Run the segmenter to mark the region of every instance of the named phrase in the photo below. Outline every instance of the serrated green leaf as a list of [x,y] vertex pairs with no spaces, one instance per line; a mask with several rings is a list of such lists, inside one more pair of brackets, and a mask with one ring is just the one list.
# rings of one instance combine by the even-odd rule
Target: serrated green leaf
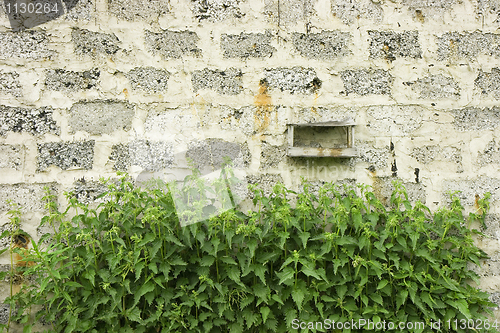
[[300,312],[302,309],[302,303],[305,297],[305,293],[303,289],[299,288],[294,288],[292,291],[291,296],[292,294],[292,298],[296,304]]
[[385,280],[383,280],[378,283],[377,290],[379,290],[385,287],[388,283],[388,281],[384,279]]
[[264,324],[267,320],[268,316],[270,312],[270,309],[266,306],[264,306],[260,308],[260,312],[262,315],[263,322]]
[[267,269],[265,266],[253,264],[249,266],[251,269],[257,277],[261,280],[264,285],[266,285],[265,275],[267,271]]
[[276,275],[280,278],[279,282],[279,286],[280,285],[290,280],[293,280],[295,273],[295,271],[290,267],[285,267],[281,272],[277,272]]

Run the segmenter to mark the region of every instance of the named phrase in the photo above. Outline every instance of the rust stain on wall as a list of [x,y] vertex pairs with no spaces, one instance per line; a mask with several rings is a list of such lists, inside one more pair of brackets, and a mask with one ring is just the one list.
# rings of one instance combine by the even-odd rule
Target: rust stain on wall
[[[272,100],[268,93],[268,85],[266,80],[262,79],[259,83],[259,90],[258,94],[254,97],[254,104],[257,108],[255,118],[256,130],[260,132],[264,130],[270,125],[271,119],[271,113],[274,108],[272,105]],[[276,121],[277,119],[277,113],[276,115]]]

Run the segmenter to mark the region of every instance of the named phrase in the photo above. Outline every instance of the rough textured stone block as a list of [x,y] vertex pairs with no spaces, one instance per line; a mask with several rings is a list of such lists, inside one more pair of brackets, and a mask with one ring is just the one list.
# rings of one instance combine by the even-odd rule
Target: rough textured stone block
[[161,0],[108,0],[108,10],[114,15],[121,19],[131,21],[135,19],[152,20],[156,19],[159,16],[169,12],[169,1]]
[[90,31],[85,29],[73,28],[72,33],[72,40],[75,46],[75,54],[89,56],[104,55],[106,56],[115,54],[120,48],[118,47],[119,40],[114,34],[110,34],[95,32]]
[[435,18],[442,17],[445,11],[448,11],[452,9],[452,7],[461,2],[458,0],[434,0],[430,1],[426,0],[402,0],[402,4],[408,7],[408,10],[413,17],[417,20],[421,22],[425,22],[427,17]]
[[224,57],[229,58],[262,58],[271,57],[276,50],[275,48],[270,45],[272,36],[269,31],[265,34],[259,33],[243,33],[243,32],[238,35],[221,34],[221,47]]
[[0,144],[0,157],[1,155],[0,164],[0,168],[6,168],[11,169],[20,170],[23,164],[23,150],[21,145]]
[[370,45],[370,58],[382,58],[393,62],[397,57],[417,58],[421,58],[422,51],[419,43],[418,32],[416,31],[406,31],[402,33],[398,33],[391,31],[368,31],[371,40]]
[[221,70],[214,70],[206,68],[205,69],[192,72],[192,80],[193,90],[196,92],[201,89],[211,89],[220,94],[227,95],[235,95],[240,93],[243,89],[242,74],[241,70],[234,68],[229,68],[223,71]]
[[41,199],[46,195],[45,192],[44,187],[49,187],[54,194],[56,191],[55,183],[43,183],[41,184],[28,184],[0,185],[0,211],[6,212],[12,209],[8,202],[10,200],[14,203],[18,204],[23,212],[39,212],[45,210],[45,202]]
[[156,33],[146,30],[145,35],[145,43],[148,51],[155,55],[160,55],[163,59],[180,58],[185,55],[198,57],[201,56],[201,50],[196,45],[199,40],[199,38],[195,32],[187,31],[175,31],[165,30],[159,33]]
[[64,170],[71,168],[85,169],[87,170],[92,169],[94,152],[95,140],[90,140],[88,141],[66,142],[55,142],[38,144],[37,167],[37,171],[42,171],[53,165]]
[[473,107],[468,107],[468,108],[452,110],[451,112],[454,116],[453,124],[457,130],[461,131],[482,130],[490,130],[495,128],[499,125],[500,121],[500,108],[496,107],[482,109]]
[[68,123],[73,131],[85,131],[89,133],[97,135],[102,134],[109,134],[114,131],[123,129],[128,131],[130,128],[132,119],[135,113],[133,105],[127,102],[106,100],[104,101],[87,101],[75,103],[71,108]]
[[0,105],[0,136],[5,136],[9,131],[16,132],[26,132],[33,135],[38,135],[48,133],[59,135],[60,133],[60,128],[53,119],[53,109],[46,107],[35,109],[31,109],[15,107],[3,106]]
[[482,54],[492,56],[496,58],[500,58],[500,35],[498,34],[477,32],[450,32],[442,35],[437,38],[438,42],[438,59],[441,60],[453,58],[463,58],[471,60]]
[[4,324],[5,325],[9,323],[10,307],[10,306],[11,305],[2,303],[1,305],[0,303],[0,324]]
[[411,156],[423,165],[427,165],[434,161],[447,161],[455,163],[457,166],[457,172],[462,172],[464,171],[462,163],[462,152],[460,148],[445,146],[447,147],[442,147],[435,145],[431,146],[417,147],[412,150]]
[[475,86],[479,89],[483,95],[491,95],[494,99],[499,100],[500,98],[500,68],[492,68],[491,73],[483,72],[481,69],[475,81]]
[[352,93],[360,95],[374,94],[383,95],[391,95],[391,87],[393,80],[392,75],[387,71],[383,70],[363,69],[357,70],[347,70],[341,72],[341,78],[344,84],[346,96]]
[[500,16],[500,1],[498,0],[478,0],[476,4],[476,13],[481,15],[483,16],[488,14],[492,14],[497,16],[497,21]]
[[[255,185],[262,190],[265,196],[269,196],[272,192],[274,186],[278,183],[283,184],[283,178],[278,174],[263,174],[261,175],[250,175],[246,177],[246,182],[250,185]],[[249,191],[248,195],[251,200],[254,197],[253,192]]]
[[482,199],[487,191],[491,193],[490,202],[496,202],[500,196],[500,179],[483,176],[474,179],[454,180],[443,180],[442,190],[443,189],[442,195],[443,201],[448,204],[452,202],[448,193],[459,191],[458,198],[460,198],[463,205],[472,206],[475,204],[476,199],[476,195],[479,195]]
[[264,84],[273,89],[276,89],[282,91],[286,91],[292,94],[296,93],[309,94],[313,93],[321,87],[322,82],[317,76],[315,70],[312,68],[295,67],[291,68],[287,68],[279,67],[281,68],[265,69],[265,75]]
[[153,93],[165,91],[167,90],[167,85],[170,74],[168,71],[154,68],[152,67],[145,67],[141,68],[136,68],[127,73],[126,76],[134,90],[139,90],[143,91],[147,93]]
[[[393,192],[395,188],[393,184],[392,185],[393,180],[398,180],[394,177],[379,177],[374,180],[373,187],[373,191],[377,197],[382,203],[386,205],[390,204],[390,199]],[[424,185],[421,183],[417,183],[405,182],[401,184],[403,184],[406,189],[408,195],[408,199],[413,203],[419,200],[425,204],[426,202],[426,194]]]
[[15,72],[5,72],[1,70],[0,71],[0,92],[7,93],[12,95],[16,97],[21,97],[22,95],[22,88],[19,81],[19,74]]
[[63,0],[64,5],[65,4],[67,12],[66,11],[65,19],[69,21],[79,21],[81,20],[86,21],[90,21],[95,15],[95,0]]
[[265,5],[263,13],[267,16],[270,22],[279,26],[283,27],[291,25],[295,25],[299,22],[307,21],[315,12],[314,6],[315,0],[288,0],[286,1],[264,0]]
[[81,178],[73,183],[73,191],[74,195],[78,200],[78,201],[86,204],[93,203],[98,201],[102,202],[104,199],[97,199],[98,196],[108,191],[108,184],[105,184],[99,181],[87,180],[85,178]]
[[51,58],[54,54],[54,52],[48,49],[48,43],[49,41],[45,32],[41,31],[37,31],[29,30],[31,31],[19,32],[0,32],[0,59],[20,58],[34,60],[39,60],[45,58]]
[[202,141],[191,143],[186,153],[186,157],[192,160],[196,168],[201,169],[210,168],[214,170],[220,169],[224,164],[224,159],[229,158],[233,163],[235,167],[247,167],[250,162],[251,156],[247,145],[230,142],[225,141],[221,139],[208,139]]
[[498,144],[497,144],[495,140],[491,140],[487,145],[483,151],[478,154],[478,158],[477,160],[478,164],[482,166],[493,163],[498,164],[500,163],[500,148]]
[[390,105],[378,105],[369,107],[366,114],[373,119],[368,121],[367,127],[369,127],[369,130],[376,135],[384,135],[389,132],[393,136],[406,136],[418,129],[422,126],[423,113],[424,111],[422,107],[411,105],[396,106]]
[[350,164],[354,165],[360,161],[370,164],[369,169],[372,171],[378,171],[387,169],[392,155],[389,147],[377,148],[364,143],[356,143],[355,147],[358,151],[358,157],[350,160]]
[[419,98],[426,99],[441,99],[445,98],[458,99],[460,96],[460,88],[457,81],[452,78],[441,75],[430,75],[430,76],[411,82],[406,82],[405,85],[409,85],[413,91],[415,91],[419,96]]
[[300,33],[292,33],[292,41],[296,49],[300,52],[302,56],[309,58],[327,60],[345,56],[351,54],[348,45],[351,40],[351,36],[348,32],[334,31],[321,31],[323,32],[306,34]]
[[354,1],[350,0],[331,0],[331,6],[333,15],[338,17],[344,24],[350,25],[357,21],[358,19],[362,18],[366,19],[370,19],[376,22],[380,22],[382,20],[384,12],[380,3],[367,0]]
[[15,72],[5,72],[2,70],[0,70],[0,91],[5,93],[9,93],[15,96],[21,97],[19,96],[23,95],[21,93],[21,88],[19,80],[19,74]]
[[286,160],[286,146],[284,145],[280,146],[276,146],[263,141],[261,148],[261,152],[260,167],[262,169],[274,168],[278,167],[279,163]]
[[192,9],[193,15],[198,21],[207,20],[213,22],[225,21],[225,20],[233,18],[242,18],[245,14],[241,10],[239,6],[241,0],[192,0]]
[[112,147],[112,152],[109,159],[114,162],[114,170],[127,171],[129,167],[133,165],[142,167],[146,171],[159,171],[172,165],[174,158],[172,144],[167,142],[142,140],[136,140],[126,144],[120,144]]
[[97,68],[87,71],[79,72],[69,71],[62,69],[48,70],[46,74],[46,78],[45,83],[46,87],[50,90],[69,92],[91,89],[97,86],[99,82],[100,72]]

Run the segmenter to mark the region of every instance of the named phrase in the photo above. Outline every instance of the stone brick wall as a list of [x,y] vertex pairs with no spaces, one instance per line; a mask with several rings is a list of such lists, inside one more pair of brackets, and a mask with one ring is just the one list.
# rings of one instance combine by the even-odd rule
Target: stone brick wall
[[[497,30],[500,11],[498,0],[406,0],[384,1],[358,0],[159,0],[63,0],[64,15],[27,30],[12,31],[5,8],[0,8],[0,224],[7,223],[7,198],[24,205],[24,228],[37,238],[36,224],[44,210],[39,201],[45,185],[55,189],[62,203],[65,191],[72,190],[90,202],[102,191],[96,181],[101,177],[114,177],[117,169],[136,175],[180,168],[188,156],[200,168],[218,168],[226,155],[246,174],[246,182],[258,184],[268,191],[277,180],[297,189],[301,175],[318,184],[325,181],[353,184],[357,182],[369,183],[383,200],[387,200],[394,178],[404,182],[413,201],[420,199],[434,209],[449,202],[447,192],[459,190],[468,211],[473,210],[476,197],[491,191],[493,200],[486,238],[478,238],[478,242],[491,257],[479,270],[482,286],[500,306],[500,131],[500,35]],[[340,120],[350,116],[356,123],[354,141],[359,156],[352,158],[290,158],[286,155],[288,123]]]

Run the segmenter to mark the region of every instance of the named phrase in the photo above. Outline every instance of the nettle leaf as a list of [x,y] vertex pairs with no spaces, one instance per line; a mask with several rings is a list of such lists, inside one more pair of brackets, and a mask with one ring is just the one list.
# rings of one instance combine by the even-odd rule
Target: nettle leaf
[[294,279],[295,271],[290,267],[286,267],[280,272],[276,272],[276,274],[280,279],[278,284],[280,285],[283,284],[288,281],[292,281]]
[[302,309],[302,303],[305,297],[305,291],[301,288],[294,288],[292,291],[291,296],[292,294],[292,298],[296,304],[300,312]]
[[266,306],[264,306],[260,308],[260,312],[262,315],[262,319],[264,324],[267,320],[268,316],[270,312],[270,309]]
[[255,273],[255,275],[259,277],[259,278],[265,286],[266,284],[265,275],[267,271],[267,267],[260,265],[259,265],[254,264],[250,265],[251,270]]
[[260,318],[260,315],[256,313],[251,309],[245,309],[242,313],[241,312],[242,316],[245,320],[247,327],[247,329],[250,329],[252,326],[253,325],[257,323]]
[[302,243],[303,248],[306,249],[307,247],[307,243],[310,237],[310,233],[308,232],[300,232],[299,235],[299,237]]
[[250,251],[250,258],[253,258],[255,255],[255,251],[258,244],[258,243],[257,239],[253,238],[250,238],[246,243]]
[[240,271],[238,267],[236,266],[230,266],[227,268],[227,272],[228,276],[231,280],[244,287],[245,285],[241,282],[240,277]]
[[408,296],[409,291],[405,289],[401,289],[396,295],[396,308],[398,309],[405,303]]
[[378,283],[377,290],[383,289],[389,282],[388,281],[384,279],[385,280],[383,280]]
[[215,263],[215,259],[214,257],[209,255],[204,255],[200,260],[199,264],[204,267],[213,265],[214,261]]

